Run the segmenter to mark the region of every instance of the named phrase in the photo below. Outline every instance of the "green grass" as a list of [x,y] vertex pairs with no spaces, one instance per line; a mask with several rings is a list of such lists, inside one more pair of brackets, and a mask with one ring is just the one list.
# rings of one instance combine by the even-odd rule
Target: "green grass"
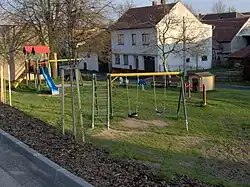
[[[96,145],[110,149],[113,156],[123,158],[136,159],[156,167],[158,171],[166,178],[170,178],[175,174],[185,174],[192,178],[211,183],[219,184],[223,184],[227,186],[248,186],[250,182],[249,172],[250,168],[249,136],[250,132],[250,91],[231,90],[219,89],[213,92],[208,92],[208,103],[206,107],[200,107],[202,95],[198,93],[192,95],[192,99],[188,101],[189,132],[187,133],[185,127],[183,117],[176,119],[176,111],[179,92],[174,89],[167,91],[167,109],[165,115],[159,115],[155,113],[154,108],[153,89],[147,87],[145,91],[140,91],[139,106],[139,120],[143,120],[152,125],[147,125],[142,127],[122,125],[121,122],[127,119],[128,108],[127,105],[126,90],[123,88],[113,88],[114,117],[111,121],[111,129],[109,133],[101,125],[97,125],[96,130],[91,130],[91,87],[86,86],[81,88],[81,98],[85,128],[87,129],[88,139]],[[59,126],[61,121],[60,114],[60,97],[44,96],[40,96],[34,91],[24,87],[13,91],[13,105],[30,115],[38,118],[54,126]],[[68,88],[66,91],[66,120],[67,130],[71,130],[71,107],[70,92]],[[132,109],[135,108],[136,99],[136,90],[132,88],[130,91]],[[155,126],[151,120],[158,120],[166,122],[169,126],[165,127]],[[163,89],[157,89],[158,103],[160,108],[162,101],[159,100],[163,97]],[[75,104],[78,100],[75,96]]]

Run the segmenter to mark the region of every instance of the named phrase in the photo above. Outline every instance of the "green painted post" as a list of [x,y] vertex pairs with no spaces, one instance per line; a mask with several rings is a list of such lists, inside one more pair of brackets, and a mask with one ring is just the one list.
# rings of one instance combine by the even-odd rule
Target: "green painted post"
[[92,129],[94,129],[95,123],[95,74],[93,74],[92,79]]
[[183,103],[184,115],[186,128],[187,132],[189,131],[188,127],[188,123],[187,110],[186,104],[185,91],[184,89],[185,87],[184,88],[185,84],[183,78],[184,77],[181,77],[182,91],[182,99]]

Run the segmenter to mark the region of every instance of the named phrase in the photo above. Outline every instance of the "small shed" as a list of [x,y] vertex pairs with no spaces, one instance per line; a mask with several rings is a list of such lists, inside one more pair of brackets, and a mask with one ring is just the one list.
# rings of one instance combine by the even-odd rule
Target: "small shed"
[[191,91],[196,92],[202,92],[203,90],[203,84],[205,84],[206,88],[207,91],[211,91],[215,89],[215,75],[209,72],[196,72],[198,73],[193,73],[188,75],[188,80],[190,81]]

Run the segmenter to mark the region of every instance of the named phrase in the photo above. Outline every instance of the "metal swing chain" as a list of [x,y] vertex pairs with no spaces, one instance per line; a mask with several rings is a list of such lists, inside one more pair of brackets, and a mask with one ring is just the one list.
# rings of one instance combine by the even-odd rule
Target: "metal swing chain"
[[139,76],[137,76],[137,99],[136,112],[137,114],[139,111]]
[[125,80],[125,81],[127,93],[128,107],[129,111],[129,115],[131,115],[131,109],[129,95],[129,89],[128,85],[127,76]]
[[163,95],[164,101],[163,108],[163,112],[165,112],[166,108],[166,95],[167,81],[167,75],[165,75],[164,86],[164,97]]
[[156,111],[158,111],[157,106],[157,102],[156,93],[155,80],[155,76],[153,76],[153,86],[154,90],[153,88],[154,94],[155,108]]

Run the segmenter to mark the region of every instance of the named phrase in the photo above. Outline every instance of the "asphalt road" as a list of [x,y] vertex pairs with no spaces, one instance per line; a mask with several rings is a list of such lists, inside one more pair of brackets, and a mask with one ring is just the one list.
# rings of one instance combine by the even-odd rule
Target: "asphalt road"
[[61,186],[55,183],[52,178],[41,170],[32,162],[22,155],[11,148],[0,140],[0,187],[57,187]]

